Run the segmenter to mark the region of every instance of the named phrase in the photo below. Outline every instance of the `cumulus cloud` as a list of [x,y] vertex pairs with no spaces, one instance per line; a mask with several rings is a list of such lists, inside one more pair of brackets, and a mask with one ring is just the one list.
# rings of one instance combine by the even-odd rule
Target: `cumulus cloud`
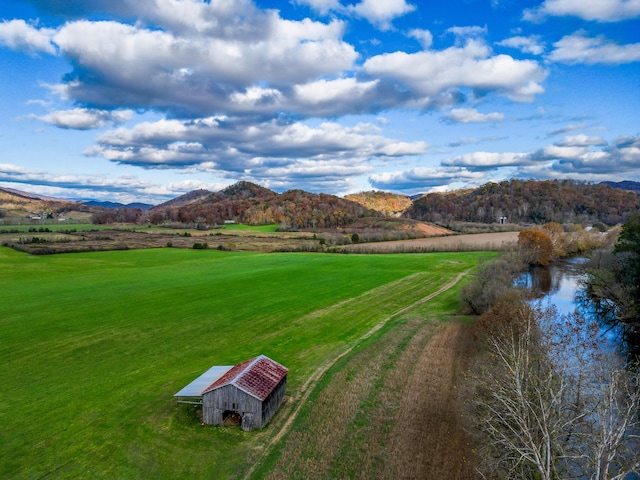
[[[205,115],[224,111],[262,113],[269,115],[282,110],[296,110],[297,106],[287,95],[293,85],[311,82],[320,77],[329,78],[352,68],[357,55],[353,47],[341,39],[345,25],[337,20],[325,23],[308,20],[292,21],[282,19],[272,10],[239,17],[232,23],[234,30],[228,33],[223,26],[211,32],[203,25],[203,33],[192,31],[186,36],[171,30],[153,29],[111,21],[92,22],[84,20],[66,23],[55,33],[54,40],[61,54],[72,60],[74,70],[63,83],[50,87],[64,98],[100,108],[125,107],[165,109],[180,114]],[[211,24],[220,23],[218,19],[208,18]]]
[[415,6],[409,4],[404,0],[363,0],[359,3],[347,8],[358,16],[366,19],[381,30],[389,30],[392,26],[392,21],[396,18],[415,10]]
[[87,130],[112,125],[118,125],[124,123],[133,117],[133,112],[129,110],[121,111],[110,111],[82,108],[75,108],[77,109],[54,111],[42,116],[32,116],[30,117],[61,128],[70,129]]
[[28,24],[23,20],[14,20],[8,21],[4,20],[0,25],[0,45],[4,45],[12,49],[33,53],[37,53],[41,52],[51,54],[55,54],[56,50],[51,41],[56,30],[43,28]]
[[555,48],[548,57],[551,61],[569,64],[586,64],[590,65],[599,64],[615,65],[620,64],[640,61],[640,43],[619,45],[607,39],[603,36],[599,36],[594,38],[587,37],[584,31],[579,31],[571,35],[566,36],[553,44]]
[[[531,154],[531,157],[537,160],[547,160],[552,162],[551,167],[553,171],[565,174],[596,174],[610,177],[614,168],[617,175],[636,170],[640,167],[640,135],[618,138],[610,146],[597,137],[589,141],[589,137],[580,140],[570,139],[544,148]],[[603,147],[598,149],[593,146]]]
[[519,36],[511,37],[497,43],[497,45],[504,46],[517,49],[525,53],[536,55],[539,55],[543,53],[545,48],[543,43],[538,35],[527,36],[529,37]]
[[635,0],[545,0],[539,8],[525,10],[524,19],[531,21],[539,21],[543,19],[547,16],[575,16],[584,20],[604,22],[612,22],[634,18],[640,16],[640,0]]
[[483,114],[472,108],[460,108],[456,109],[453,109],[445,115],[451,122],[460,123],[470,123],[493,122],[501,122],[504,118],[504,114],[497,112]]
[[331,11],[338,11],[343,9],[342,5],[340,4],[339,0],[293,0],[293,3],[300,5],[305,5],[318,13],[322,15],[326,15]]
[[84,175],[65,173],[54,173],[43,171],[31,170],[11,164],[0,164],[0,182],[6,182],[14,188],[23,189],[36,193],[64,198],[75,199],[91,198],[118,201],[125,203],[138,201],[154,203],[159,199],[170,199],[198,188],[212,189],[221,189],[224,185],[187,179],[180,182],[174,182],[164,185],[143,181],[134,176],[126,175],[117,176],[99,175]]
[[361,123],[349,128],[329,121],[315,126],[310,126],[303,123],[282,123],[274,120],[261,123],[251,123],[239,118],[221,116],[185,121],[175,119],[141,123],[130,129],[120,128],[106,132],[98,137],[96,144],[85,152],[89,156],[100,156],[114,162],[150,169],[173,169],[178,168],[210,173],[220,178],[255,181],[271,188],[311,188],[330,193],[348,190],[355,178],[372,171],[371,160],[377,158],[403,157],[425,153],[429,146],[424,142],[406,142],[394,140],[381,135],[379,124]]
[[[626,172],[635,172],[640,166],[640,135],[619,138],[610,144],[600,137],[593,137],[582,135],[567,136],[560,141],[531,152],[472,152],[441,161],[443,166],[452,168],[457,167],[473,172],[494,170],[505,167],[517,167],[519,176],[531,176],[535,178],[574,178],[608,180],[614,180]],[[616,176],[612,177],[614,170]]]
[[[386,103],[380,96],[380,90],[381,86],[379,80],[359,81],[354,78],[339,78],[341,79],[327,80],[323,79],[295,86],[292,92],[292,99],[295,104],[306,111],[321,116],[332,116],[340,114],[371,112],[381,109],[385,104],[391,107],[391,103]],[[393,96],[389,100],[393,100]]]
[[455,26],[447,29],[446,32],[452,34],[456,37],[457,41],[464,41],[473,38],[486,35],[487,33],[487,27],[475,26]]
[[531,101],[535,95],[545,91],[541,84],[548,74],[537,62],[530,60],[517,60],[507,55],[492,55],[490,50],[482,41],[470,40],[462,47],[452,47],[439,51],[424,51],[412,54],[401,52],[388,53],[372,57],[364,63],[364,70],[371,75],[393,79],[422,97],[422,102],[427,105],[437,95],[449,90],[466,87],[484,92],[495,92],[504,94],[515,101]]
[[[197,0],[169,0],[155,3],[144,9],[129,2],[113,4],[116,12],[127,8],[130,15],[140,15],[139,22],[129,24],[113,20],[95,21],[84,20],[68,21],[54,31],[24,24],[22,37],[37,37],[60,55],[71,61],[72,69],[60,83],[46,85],[54,94],[83,108],[99,110],[153,109],[174,118],[203,118],[221,114],[250,116],[260,121],[280,115],[302,118],[374,113],[393,108],[440,108],[460,103],[466,95],[462,90],[468,88],[481,95],[495,91],[517,101],[529,101],[544,90],[541,83],[548,73],[537,62],[493,54],[483,41],[469,38],[486,32],[486,27],[453,27],[448,31],[457,36],[456,46],[439,51],[431,50],[432,36],[428,30],[412,30],[406,34],[420,41],[425,51],[414,54],[399,52],[369,58],[362,68],[356,64],[358,54],[353,46],[343,39],[346,23],[335,18],[327,22],[304,19],[296,21],[282,18],[277,10],[261,10],[249,0],[233,2],[205,2]],[[403,0],[391,1],[365,0],[351,7],[371,20],[384,23],[415,8]],[[72,127],[69,113],[40,117],[52,124],[70,128],[88,128],[91,123],[86,111],[83,126]],[[84,5],[88,11],[99,12],[108,7],[108,3],[97,1]],[[313,2],[317,8],[337,8],[335,2]],[[461,38],[466,39],[463,46],[457,45]]]
[[416,167],[405,171],[401,171],[387,172],[374,174],[369,177],[370,184],[377,189],[403,191],[423,191],[431,188],[444,186],[454,182],[478,182],[484,178],[484,174],[480,172],[473,172],[464,168],[452,167]]
[[422,29],[412,29],[407,34],[409,37],[414,38],[419,41],[422,46],[425,50],[431,48],[433,41],[433,37],[432,33],[428,30]]
[[444,160],[442,164],[446,166],[455,167],[463,167],[473,171],[477,171],[494,169],[502,167],[524,165],[532,163],[528,155],[524,153],[507,152],[503,153],[487,152],[479,151],[465,154],[449,159]]
[[567,136],[562,140],[556,144],[564,147],[577,146],[582,147],[589,146],[603,146],[608,144],[605,139],[601,137],[595,137],[589,136],[582,134],[577,135]]

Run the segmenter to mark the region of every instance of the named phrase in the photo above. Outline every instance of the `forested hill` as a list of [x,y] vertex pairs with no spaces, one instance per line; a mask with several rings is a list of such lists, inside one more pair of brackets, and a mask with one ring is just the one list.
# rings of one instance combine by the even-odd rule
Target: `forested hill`
[[357,203],[332,195],[311,193],[300,190],[292,190],[279,194],[263,187],[247,182],[239,182],[221,191],[201,197],[185,205],[166,204],[153,208],[150,212],[149,219],[151,223],[158,224],[165,222],[193,223],[215,225],[231,220],[240,223],[254,225],[278,223],[293,229],[344,227],[365,216],[376,216],[376,213]]
[[379,191],[366,191],[358,193],[346,195],[345,199],[357,202],[368,208],[382,213],[388,216],[400,215],[412,206],[412,201],[408,196]]
[[640,210],[640,197],[637,193],[616,188],[603,184],[588,184],[565,180],[542,181],[526,180],[514,180],[497,183],[489,183],[476,189],[441,193],[427,194],[416,200],[405,215],[413,219],[444,224],[454,221],[489,223],[495,222],[504,216],[509,223],[543,223],[552,221],[560,223],[579,223],[584,224],[598,222],[613,225],[626,221],[630,213]]

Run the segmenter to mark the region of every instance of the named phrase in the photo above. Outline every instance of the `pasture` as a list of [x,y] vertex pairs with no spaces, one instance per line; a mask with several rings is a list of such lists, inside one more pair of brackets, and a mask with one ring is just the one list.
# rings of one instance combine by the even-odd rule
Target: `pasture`
[[[194,417],[179,414],[172,395],[212,365],[232,364],[262,353],[290,368],[288,394],[292,403],[314,371],[355,345],[366,332],[438,289],[491,253],[450,253],[393,255],[262,254],[203,250],[158,249],[32,256],[0,247],[0,377],[4,380],[0,398],[0,477],[5,478],[213,478],[241,478],[262,453],[284,416],[277,414],[272,425],[259,432],[244,432],[234,427],[202,427]],[[455,296],[433,308],[443,311],[455,310]],[[390,320],[380,333],[393,327]]]

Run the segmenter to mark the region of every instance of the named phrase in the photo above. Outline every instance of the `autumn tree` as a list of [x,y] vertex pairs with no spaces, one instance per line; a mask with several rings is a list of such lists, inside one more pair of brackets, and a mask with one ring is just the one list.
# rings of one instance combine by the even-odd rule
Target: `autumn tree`
[[518,236],[518,247],[522,260],[531,265],[548,265],[553,257],[553,244],[549,235],[541,231],[533,230],[522,230]]

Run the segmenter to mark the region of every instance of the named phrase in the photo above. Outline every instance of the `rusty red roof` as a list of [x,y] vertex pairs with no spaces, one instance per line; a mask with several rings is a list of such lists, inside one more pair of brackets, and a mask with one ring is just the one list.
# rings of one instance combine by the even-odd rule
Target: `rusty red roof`
[[233,385],[250,395],[255,397],[261,400],[265,400],[268,396],[288,373],[288,369],[278,363],[263,355],[261,355],[252,359],[245,361],[234,366],[220,378],[203,391],[203,394],[226,385]]

